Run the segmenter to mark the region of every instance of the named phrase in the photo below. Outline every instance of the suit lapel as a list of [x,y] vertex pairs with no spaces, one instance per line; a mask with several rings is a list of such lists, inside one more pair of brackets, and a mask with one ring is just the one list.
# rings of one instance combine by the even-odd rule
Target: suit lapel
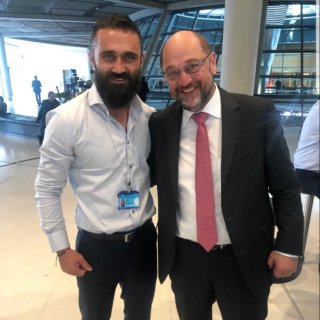
[[180,138],[181,124],[182,112],[182,108],[176,104],[171,106],[169,111],[167,120],[165,124],[165,130],[166,136],[165,136],[167,148],[168,163],[171,180],[173,186],[173,190],[177,190],[178,180],[178,162],[179,154]]
[[220,88],[219,88],[221,96],[222,120],[222,141],[221,174],[221,189],[222,191],[227,179],[230,168],[235,150],[240,129],[241,129],[242,116],[241,111],[237,102],[232,96],[231,94]]
[[[222,119],[222,156],[221,160],[222,164],[221,173],[221,188],[222,190],[227,180],[228,175],[233,158],[242,121],[242,114],[238,104],[231,94],[219,87],[221,97]],[[164,126],[165,130],[165,136],[167,149],[168,163],[172,186],[173,186],[173,190],[177,190],[178,180],[178,165],[179,153],[180,137],[182,113],[182,107],[176,104],[169,107],[169,108]]]

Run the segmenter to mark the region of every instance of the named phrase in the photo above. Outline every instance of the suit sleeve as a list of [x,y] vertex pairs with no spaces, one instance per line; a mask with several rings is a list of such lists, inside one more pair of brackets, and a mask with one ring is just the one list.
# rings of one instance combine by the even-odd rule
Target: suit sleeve
[[148,166],[149,164],[150,176],[150,187],[152,187],[157,184],[156,183],[155,164],[155,146],[156,140],[155,142],[156,132],[155,134],[156,128],[156,114],[158,113],[154,112],[156,113],[151,114],[149,121],[149,127],[151,143],[151,150],[147,160]]
[[290,155],[279,119],[279,117],[272,103],[267,110],[265,155],[266,155],[266,175],[268,180],[269,192],[272,196],[272,200],[275,219],[278,230],[275,245],[275,249],[282,252],[295,255],[303,255],[302,241],[303,237],[303,216],[300,192],[300,186],[295,174],[293,165],[290,159]]

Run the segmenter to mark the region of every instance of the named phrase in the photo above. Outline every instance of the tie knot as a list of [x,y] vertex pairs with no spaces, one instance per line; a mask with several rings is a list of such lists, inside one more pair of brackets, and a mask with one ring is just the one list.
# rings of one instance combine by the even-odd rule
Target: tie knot
[[208,114],[204,112],[198,112],[200,113],[195,113],[192,115],[192,119],[199,125],[200,124],[204,124],[204,123],[208,116]]

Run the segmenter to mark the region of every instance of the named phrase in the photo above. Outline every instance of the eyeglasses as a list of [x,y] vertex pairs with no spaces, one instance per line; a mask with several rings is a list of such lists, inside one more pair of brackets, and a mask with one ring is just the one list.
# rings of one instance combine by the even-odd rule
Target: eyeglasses
[[182,71],[188,74],[194,74],[198,72],[201,68],[205,62],[206,60],[212,52],[211,50],[205,57],[204,59],[200,60],[195,60],[191,61],[184,66],[182,70],[173,68],[170,68],[163,72],[164,75],[166,79],[172,81],[177,80],[180,76]]

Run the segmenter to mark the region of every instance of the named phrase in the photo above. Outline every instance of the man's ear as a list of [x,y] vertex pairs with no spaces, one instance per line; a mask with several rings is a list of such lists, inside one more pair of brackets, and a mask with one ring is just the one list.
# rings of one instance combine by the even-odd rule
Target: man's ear
[[92,69],[95,70],[95,66],[94,55],[92,51],[90,50],[88,55],[89,57],[89,59]]
[[216,74],[217,70],[216,60],[216,56],[215,52],[212,52],[210,55],[209,60],[210,58],[210,65],[211,71],[213,74],[214,75]]
[[144,60],[144,53],[142,52],[140,60],[140,67],[142,67]]

